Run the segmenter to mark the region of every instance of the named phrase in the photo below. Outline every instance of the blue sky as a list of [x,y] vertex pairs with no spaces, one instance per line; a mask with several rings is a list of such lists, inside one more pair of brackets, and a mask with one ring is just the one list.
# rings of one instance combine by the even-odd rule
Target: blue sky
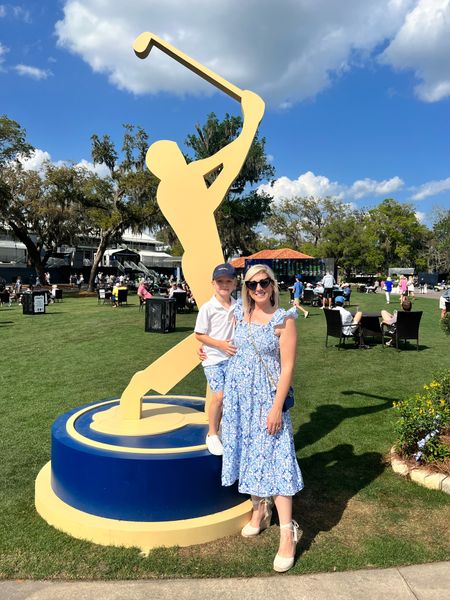
[[153,31],[239,86],[258,92],[266,100],[266,111],[260,130],[267,140],[267,149],[277,173],[273,193],[277,199],[291,195],[332,195],[363,208],[376,205],[386,197],[413,203],[419,217],[430,225],[434,209],[450,207],[450,0],[279,0],[134,0],[125,4],[114,0],[55,0],[9,3],[0,1],[0,112],[18,121],[27,131],[29,140],[39,151],[29,165],[37,168],[44,157],[56,161],[90,162],[90,135],[107,133],[120,144],[122,122],[138,124],[147,129],[151,140],[173,139],[181,144],[196,122],[202,123],[209,112],[240,114],[239,105],[155,49],[145,61],[137,59],[131,49],[134,38],[145,30]]

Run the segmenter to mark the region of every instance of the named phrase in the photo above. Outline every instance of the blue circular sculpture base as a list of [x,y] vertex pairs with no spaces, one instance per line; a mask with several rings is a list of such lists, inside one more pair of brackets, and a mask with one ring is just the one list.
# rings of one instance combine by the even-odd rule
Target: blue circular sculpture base
[[[203,523],[203,518],[223,513],[231,517],[233,532],[246,521],[249,509],[247,497],[238,493],[237,486],[221,487],[221,458],[210,454],[204,442],[208,430],[204,414],[204,399],[180,396],[149,396],[144,399],[143,408],[158,415],[176,424],[167,431],[150,435],[120,435],[104,433],[95,429],[95,421],[101,419],[103,411],[110,411],[119,404],[118,398],[79,407],[57,418],[52,428],[51,468],[48,475],[42,475],[39,488],[36,483],[36,506],[47,521],[72,534],[75,526],[64,527],[65,516],[51,519],[51,511],[73,515],[87,515],[100,518],[107,529],[113,522],[126,522],[139,528],[140,523],[155,526],[159,523],[164,530],[164,523],[183,522],[183,529],[189,521]],[[193,534],[193,543],[200,543]],[[96,541],[95,536],[87,537]]]

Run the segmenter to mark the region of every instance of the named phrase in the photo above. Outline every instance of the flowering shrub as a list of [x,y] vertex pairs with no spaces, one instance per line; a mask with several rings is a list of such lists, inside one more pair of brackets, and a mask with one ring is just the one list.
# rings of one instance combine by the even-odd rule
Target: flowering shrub
[[424,386],[423,392],[412,397],[394,404],[394,408],[399,417],[395,427],[397,436],[396,449],[403,457],[408,458],[414,457],[416,461],[426,463],[440,461],[450,457],[450,448],[443,437],[449,433],[450,427],[450,370],[445,370],[436,374],[432,382]]

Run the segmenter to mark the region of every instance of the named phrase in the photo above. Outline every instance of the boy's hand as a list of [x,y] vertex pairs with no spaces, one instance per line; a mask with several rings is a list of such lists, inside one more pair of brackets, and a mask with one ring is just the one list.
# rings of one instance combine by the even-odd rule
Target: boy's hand
[[197,353],[200,361],[202,361],[206,360],[207,356],[207,355],[204,350],[204,348],[203,346],[199,346]]
[[237,349],[233,344],[231,340],[225,340],[220,343],[220,347],[219,348],[229,356],[233,356],[237,353]]

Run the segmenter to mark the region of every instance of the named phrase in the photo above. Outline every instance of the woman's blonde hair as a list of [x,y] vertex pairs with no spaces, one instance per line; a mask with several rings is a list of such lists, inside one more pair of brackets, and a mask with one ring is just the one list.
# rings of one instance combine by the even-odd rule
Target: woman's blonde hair
[[272,281],[273,289],[271,299],[272,306],[278,309],[279,303],[279,290],[275,275],[271,268],[263,264],[257,264],[250,267],[246,273],[244,279],[244,284],[242,288],[242,301],[244,313],[249,313],[253,310],[255,302],[250,296],[249,291],[245,284],[248,281],[259,272],[264,272]]

